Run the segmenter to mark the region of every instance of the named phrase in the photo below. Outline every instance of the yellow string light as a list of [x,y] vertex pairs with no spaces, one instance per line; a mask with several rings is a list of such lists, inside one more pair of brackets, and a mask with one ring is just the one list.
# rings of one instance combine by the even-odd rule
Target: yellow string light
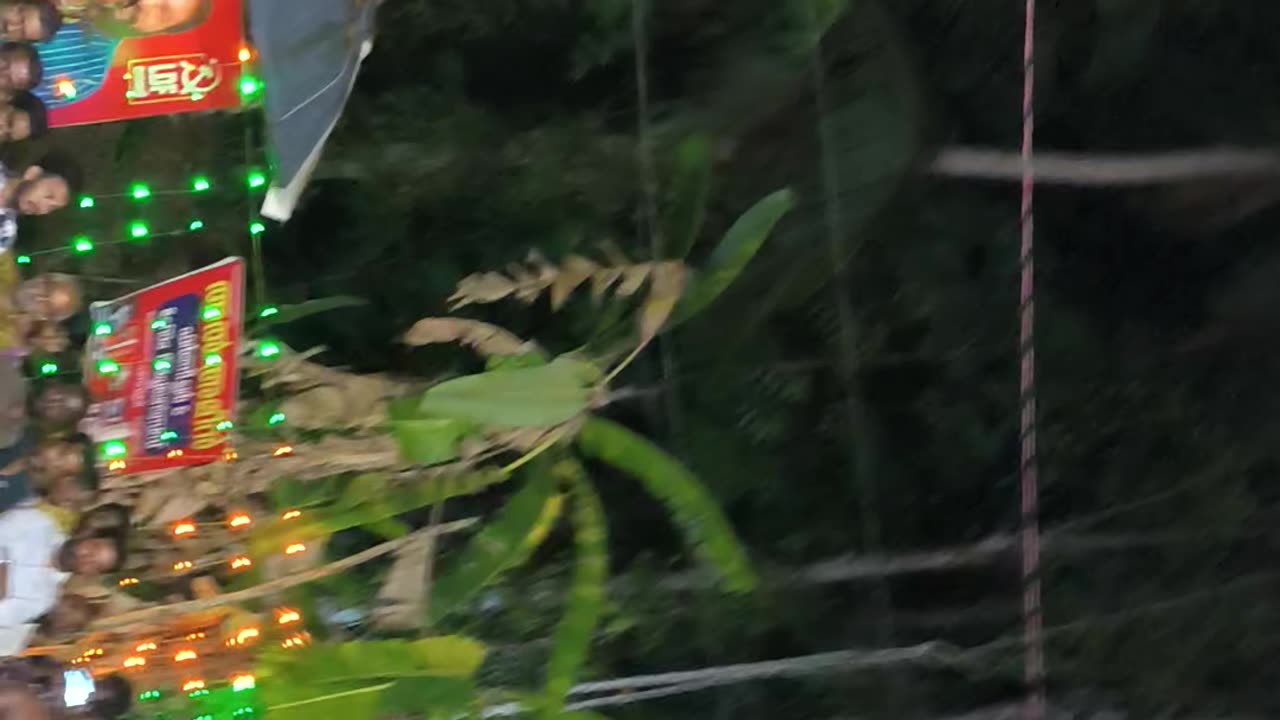
[[253,566],[251,559],[245,556],[244,555],[231,559],[230,566],[232,570],[237,570]]
[[282,445],[273,451],[273,457],[280,457],[289,456],[294,453],[294,447],[290,445]]
[[236,529],[246,527],[252,524],[252,519],[248,514],[242,513],[238,513],[231,516],[228,521],[228,526],[233,529]]
[[297,510],[290,510],[286,512],[281,516],[281,520],[288,520],[295,519],[301,516],[301,512]]
[[284,625],[294,623],[300,621],[301,617],[298,611],[290,609],[281,609],[277,611],[277,621],[279,625]]
[[136,656],[131,656],[124,661],[123,666],[125,669],[145,666],[147,662],[145,658]]
[[194,522],[188,520],[177,523],[173,528],[172,533],[175,537],[179,537],[188,535],[192,535],[196,533],[197,527]]
[[203,680],[197,680],[190,680],[185,682],[183,686],[183,691],[188,692],[205,688],[205,684]]
[[233,692],[239,692],[255,688],[257,682],[253,674],[240,674],[232,678],[231,683]]
[[199,654],[192,650],[183,650],[174,655],[174,662],[185,662],[197,659]]
[[306,546],[302,543],[294,543],[285,548],[285,555],[295,555],[306,551]]
[[260,637],[260,632],[258,628],[249,627],[241,629],[236,636],[227,640],[225,644],[229,647],[233,647],[237,645],[242,645],[253,639]]

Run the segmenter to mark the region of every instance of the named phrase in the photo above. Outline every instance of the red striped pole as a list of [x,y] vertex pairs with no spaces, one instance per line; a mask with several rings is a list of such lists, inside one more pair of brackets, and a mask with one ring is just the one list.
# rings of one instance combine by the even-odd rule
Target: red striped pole
[[1019,380],[1020,440],[1021,546],[1025,662],[1024,667],[1027,695],[1023,712],[1023,720],[1043,720],[1046,709],[1045,675],[1042,628],[1039,513],[1036,427],[1036,391],[1034,337],[1034,261],[1033,254],[1034,220],[1033,210],[1034,178],[1032,162],[1034,130],[1034,36],[1036,0],[1025,0],[1023,69],[1024,81],[1022,109],[1021,172],[1019,335],[1020,376]]

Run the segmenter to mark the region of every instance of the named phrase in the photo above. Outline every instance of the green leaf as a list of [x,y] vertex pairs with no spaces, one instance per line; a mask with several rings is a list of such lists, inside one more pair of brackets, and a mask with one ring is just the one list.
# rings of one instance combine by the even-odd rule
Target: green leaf
[[273,507],[280,510],[286,510],[307,507],[328,502],[336,497],[336,491],[332,482],[325,480],[305,482],[292,478],[286,478],[273,482],[269,491]]
[[534,471],[529,481],[510,499],[493,520],[484,526],[457,555],[450,568],[433,583],[429,612],[432,624],[460,607],[503,572],[524,562],[546,537],[559,515],[564,497],[557,491],[555,481],[548,473]]
[[649,493],[663,502],[700,558],[719,572],[725,588],[734,592],[749,591],[755,587],[757,580],[741,544],[714,499],[688,468],[645,438],[611,421],[593,416],[587,420],[575,440],[585,454],[627,473],[641,482]]
[[543,366],[548,362],[544,354],[540,352],[532,352],[519,355],[494,355],[487,358],[485,367],[487,371],[510,370]]
[[388,403],[388,416],[391,422],[392,435],[396,438],[401,457],[408,462],[419,465],[434,465],[457,459],[460,441],[471,428],[469,424],[452,418],[428,417],[420,410],[421,396],[411,396],[396,399]]
[[482,643],[463,636],[441,636],[412,641],[394,640],[349,642],[338,644],[312,645],[304,652],[294,654],[293,660],[275,663],[272,671],[293,678],[306,677],[309,684],[355,682],[420,677],[470,678],[484,660],[486,650]]
[[416,420],[402,421],[395,424],[392,432],[398,443],[401,456],[405,461],[420,465],[433,465],[448,462],[458,457],[459,443],[468,430],[468,425],[453,419],[445,418],[428,418]]
[[673,327],[702,311],[732,284],[759,250],[781,218],[794,207],[796,200],[791,190],[783,189],[768,195],[743,214],[727,231],[711,255],[705,268],[693,279],[677,307],[668,327]]
[[847,0],[799,0],[785,3],[785,9],[790,16],[787,47],[799,57],[810,58],[822,37],[847,9]]
[[411,530],[409,526],[402,522],[394,518],[383,518],[367,524],[362,527],[385,540],[394,540],[407,536]]
[[380,497],[386,492],[390,481],[389,477],[384,474],[376,473],[364,473],[351,480],[335,505],[336,508],[348,509]]
[[683,259],[690,253],[701,231],[711,184],[711,142],[706,135],[694,135],[684,140],[677,148],[672,175],[660,223],[664,245],[661,257],[668,259]]
[[334,296],[310,300],[297,304],[280,306],[275,314],[264,318],[258,317],[253,324],[254,330],[259,330],[295,321],[310,316],[342,308],[366,305],[367,301],[361,298],[349,296]]
[[[458,699],[460,689],[470,687],[470,679],[483,661],[486,651],[482,644],[462,636],[446,636],[413,641],[370,641],[315,645],[302,652],[268,651],[260,657],[256,675],[266,681],[261,684],[260,696],[270,716],[302,719],[319,718],[346,718],[353,720],[376,717],[375,711],[385,703],[399,704],[410,687],[416,689],[423,701]],[[433,688],[434,692],[421,696],[427,688]]]
[[577,460],[565,460],[556,465],[556,473],[572,483],[574,503],[573,512],[575,555],[573,575],[564,612],[555,629],[541,704],[542,717],[550,720],[560,715],[569,691],[587,657],[594,632],[604,608],[605,583],[608,573],[607,530],[599,498]]
[[381,522],[420,507],[429,506],[453,497],[476,494],[508,479],[508,475],[497,469],[486,469],[461,474],[429,479],[390,489],[377,501],[352,508],[326,507],[305,512],[298,519],[286,520],[278,519],[255,530],[249,540],[251,552],[258,555],[277,553],[288,543],[322,537],[356,527],[369,527],[376,532],[399,533]]
[[[449,720],[466,715],[466,711],[477,701],[477,689],[470,679],[423,677],[397,680],[393,685],[382,692],[381,713],[380,717],[389,715],[418,717],[427,720]],[[346,720],[358,720],[353,717]]]
[[313,720],[320,717],[357,719],[374,718],[381,700],[381,693],[390,686],[385,683],[373,684],[364,684],[356,687],[326,688],[322,691],[309,685],[296,685],[290,688],[265,688],[259,693],[267,715],[274,720]]
[[570,420],[589,408],[594,384],[601,377],[598,368],[584,361],[561,357],[544,366],[487,372],[447,381],[430,388],[423,396],[418,409],[424,414],[496,427],[550,427]]

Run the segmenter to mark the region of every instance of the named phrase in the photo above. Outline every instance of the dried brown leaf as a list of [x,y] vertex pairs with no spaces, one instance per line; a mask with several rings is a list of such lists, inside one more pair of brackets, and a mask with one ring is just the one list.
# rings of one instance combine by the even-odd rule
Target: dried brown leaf
[[629,297],[635,294],[643,285],[648,278],[652,267],[651,263],[642,263],[623,268],[623,280],[615,292],[622,297]]
[[543,279],[542,275],[530,272],[527,268],[519,264],[514,263],[509,266],[509,273],[517,287],[515,294],[516,299],[527,304],[534,302],[546,288],[549,282]]
[[594,274],[598,266],[588,259],[577,255],[571,255],[565,259],[551,287],[551,304],[553,310],[559,310],[567,300],[573,291]]
[[602,254],[608,261],[613,266],[621,268],[632,264],[632,262],[618,246],[616,242],[610,237],[601,242],[600,248]]
[[457,342],[473,348],[482,355],[491,356],[502,356],[523,354],[532,350],[533,346],[511,333],[495,325],[473,320],[449,318],[424,318],[416,323],[405,335],[402,341],[410,346],[422,346],[431,344]]
[[326,385],[309,389],[290,397],[281,404],[280,409],[288,418],[292,425],[306,429],[337,427],[343,426],[350,415],[347,410],[344,392],[338,387]]
[[157,512],[150,522],[154,525],[163,525],[186,518],[192,517],[209,504],[208,499],[193,492],[187,491],[170,495],[167,501]]
[[420,627],[426,615],[422,609],[430,583],[431,555],[434,550],[434,535],[425,534],[396,551],[396,558],[377,595],[379,607],[374,611],[375,624],[385,629],[414,629]]
[[506,298],[517,290],[516,285],[508,278],[500,273],[492,272],[487,272],[468,276],[460,281],[454,293],[448,300],[452,309],[457,309],[473,303],[490,303]]
[[678,262],[663,262],[655,264],[653,271],[649,294],[642,307],[638,319],[641,342],[647,342],[656,336],[671,315],[685,287],[686,273],[684,265]]
[[145,488],[133,506],[133,515],[136,521],[145,521],[163,507],[168,501],[170,497],[181,492],[180,488],[175,487],[169,483],[158,483]]
[[591,280],[593,301],[600,302],[608,291],[624,274],[624,269],[620,267],[606,267],[599,270],[593,275]]

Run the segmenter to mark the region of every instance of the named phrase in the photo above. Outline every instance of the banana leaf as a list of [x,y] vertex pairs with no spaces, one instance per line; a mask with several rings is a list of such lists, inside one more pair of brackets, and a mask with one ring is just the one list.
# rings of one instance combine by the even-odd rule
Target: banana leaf
[[423,394],[418,408],[424,415],[461,421],[500,428],[551,427],[572,419],[589,408],[595,383],[599,382],[601,375],[598,369],[589,363],[562,356],[543,366],[497,370],[457,378],[434,386]]

